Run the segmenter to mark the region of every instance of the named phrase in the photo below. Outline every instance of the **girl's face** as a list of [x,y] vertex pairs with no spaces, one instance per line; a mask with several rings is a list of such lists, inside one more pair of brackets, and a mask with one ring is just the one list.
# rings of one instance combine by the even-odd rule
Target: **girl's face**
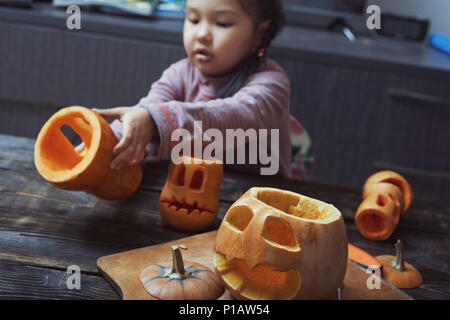
[[184,46],[188,56],[201,72],[208,75],[219,75],[228,73],[234,70],[239,64],[242,61],[255,51],[261,40],[262,31],[261,30],[262,26],[255,28],[254,23],[249,16],[244,10],[238,0],[186,0],[186,13],[183,36],[184,40]]

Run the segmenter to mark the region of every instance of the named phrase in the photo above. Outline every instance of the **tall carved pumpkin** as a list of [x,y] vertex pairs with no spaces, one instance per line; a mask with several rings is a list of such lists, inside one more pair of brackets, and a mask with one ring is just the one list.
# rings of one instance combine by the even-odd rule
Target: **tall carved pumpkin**
[[358,229],[363,236],[372,240],[382,241],[388,239],[393,233],[399,223],[400,218],[403,217],[410,206],[413,198],[413,193],[407,180],[399,174],[393,171],[384,170],[376,173],[370,176],[365,183],[363,189],[363,200],[357,210],[355,217],[355,222]]
[[166,181],[160,196],[159,207],[162,218],[167,224],[176,229],[182,231],[196,232],[208,228],[215,220],[217,215],[219,204],[219,190],[223,174],[223,165],[221,161],[213,159],[199,159],[183,156],[181,164],[175,165],[172,161],[169,167],[168,177]]
[[344,278],[347,264],[348,246],[344,221],[340,212],[332,205],[292,192],[271,188],[251,188],[238,199],[229,209],[218,231],[214,247],[214,266],[217,274],[234,297],[245,299],[315,299],[335,297],[337,288],[341,285]]
[[[113,200],[126,198],[133,194],[139,186],[142,178],[142,165],[124,167],[117,171],[110,168],[110,164],[113,156],[112,150],[118,142],[112,130],[107,122],[95,112],[87,108],[78,106],[73,106],[62,109],[53,115],[44,125],[40,131],[35,145],[34,156],[35,165],[38,171],[46,180],[60,188],[73,191],[85,191],[93,194],[101,198]],[[62,132],[61,128],[65,125],[73,129],[81,138],[85,146],[85,150],[79,154],[71,143]]]

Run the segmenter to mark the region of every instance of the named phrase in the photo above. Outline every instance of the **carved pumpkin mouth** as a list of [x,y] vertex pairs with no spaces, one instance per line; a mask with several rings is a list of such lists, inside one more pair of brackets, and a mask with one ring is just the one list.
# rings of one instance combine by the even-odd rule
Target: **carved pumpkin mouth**
[[256,300],[289,300],[294,298],[300,288],[301,282],[301,277],[298,269],[292,269],[286,272],[276,271],[275,268],[269,265],[258,265],[252,269],[250,269],[244,259],[234,259],[227,262],[225,256],[216,252],[214,255],[214,265],[216,272],[220,274],[220,278],[224,281],[233,294],[238,294],[240,298]]
[[192,204],[187,203],[183,198],[181,201],[179,201],[175,199],[170,199],[164,198],[161,200],[161,204],[168,210],[168,209],[185,214],[214,214],[212,211],[199,205],[197,201],[196,201]]

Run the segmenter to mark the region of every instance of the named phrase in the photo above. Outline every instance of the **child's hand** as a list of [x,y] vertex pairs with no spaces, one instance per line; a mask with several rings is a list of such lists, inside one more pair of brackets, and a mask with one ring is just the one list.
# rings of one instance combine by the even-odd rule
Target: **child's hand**
[[151,140],[156,131],[156,126],[152,118],[144,108],[135,106],[133,107],[120,107],[109,109],[94,109],[98,114],[105,118],[118,119],[122,122],[123,127],[122,132],[122,138],[113,150],[114,159],[111,163],[111,168],[117,170],[126,165],[135,165],[140,163],[145,157],[145,147]]

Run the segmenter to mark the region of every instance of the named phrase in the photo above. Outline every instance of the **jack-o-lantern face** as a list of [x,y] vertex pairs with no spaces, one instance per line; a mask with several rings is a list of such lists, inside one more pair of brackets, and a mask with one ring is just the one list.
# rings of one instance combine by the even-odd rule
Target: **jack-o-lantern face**
[[345,227],[342,215],[334,206],[292,192],[270,188],[252,188],[230,207],[219,229],[214,248],[214,265],[216,273],[235,298],[254,299],[313,299],[332,297],[344,278],[347,262],[347,243]]
[[180,231],[189,231],[193,232],[205,229],[213,223],[217,215],[219,200],[219,190],[223,174],[223,164],[218,160],[203,160],[191,158],[185,156],[182,163],[178,165],[171,163],[169,169],[168,177],[160,196],[159,206],[162,217],[167,224]]

